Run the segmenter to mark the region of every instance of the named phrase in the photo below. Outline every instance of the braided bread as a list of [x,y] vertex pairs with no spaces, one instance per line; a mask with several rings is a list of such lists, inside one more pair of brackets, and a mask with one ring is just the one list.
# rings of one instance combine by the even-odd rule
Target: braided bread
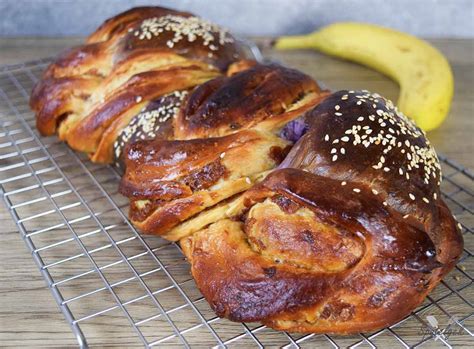
[[330,94],[304,73],[274,64],[260,64],[246,60],[234,38],[227,32],[190,14],[156,7],[144,7],[130,10],[107,21],[81,46],[68,51],[47,68],[42,79],[33,90],[30,104],[37,114],[37,127],[44,136],[56,133],[74,149],[88,153],[92,161],[123,164],[125,171],[118,190],[130,199],[130,219],[141,231],[179,242],[189,262],[198,287],[217,314],[235,321],[259,321],[275,329],[300,332],[345,334],[378,329],[394,323],[410,313],[454,266],[462,251],[463,239],[453,217],[440,195],[441,171],[436,154],[423,132],[383,97],[364,91],[341,91]]
[[327,96],[327,92],[321,90],[315,81],[303,73],[277,65],[267,65],[257,64],[250,68],[236,73],[229,77],[218,77],[195,88],[183,102],[174,121],[174,140],[157,139],[132,143],[125,147],[125,172],[120,185],[120,192],[131,199],[130,217],[133,223],[144,232],[159,235],[175,241],[209,224],[227,208],[229,198],[247,189],[267,171],[273,169],[282,161],[289,149],[291,142],[278,136],[286,123],[302,115]]
[[213,24],[187,13],[156,7],[141,7],[130,10],[108,20],[86,40],[86,44],[66,51],[46,69],[39,83],[34,87],[29,104],[36,113],[37,127],[43,136],[56,133],[74,149],[88,153],[92,161],[108,163],[114,161],[114,143],[133,118],[153,102],[158,111],[163,96],[176,93],[180,95],[197,85],[220,75],[233,63],[244,57],[242,50],[233,37],[226,31]]

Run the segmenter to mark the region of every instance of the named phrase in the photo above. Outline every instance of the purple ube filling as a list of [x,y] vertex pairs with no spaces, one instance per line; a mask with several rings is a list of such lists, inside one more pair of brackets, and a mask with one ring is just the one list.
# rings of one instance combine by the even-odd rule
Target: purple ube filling
[[292,142],[295,143],[307,132],[309,128],[306,122],[305,116],[301,116],[293,120],[286,124],[284,128],[280,131],[280,137]]

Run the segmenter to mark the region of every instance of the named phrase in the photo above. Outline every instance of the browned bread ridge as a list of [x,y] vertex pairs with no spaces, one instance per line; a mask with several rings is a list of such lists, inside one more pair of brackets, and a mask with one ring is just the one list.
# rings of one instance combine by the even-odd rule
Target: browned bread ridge
[[31,108],[36,112],[37,127],[42,135],[51,135],[56,133],[74,149],[88,153],[92,161],[108,163],[114,160],[113,144],[120,133],[134,117],[155,100],[170,93],[186,91],[225,72],[230,65],[244,57],[239,44],[226,30],[191,14],[158,7],[139,7],[127,11],[108,20],[87,39],[86,44],[65,51],[45,71],[41,79],[33,90],[30,101]]
[[314,80],[301,72],[273,64],[268,65],[258,64],[229,76],[212,79],[191,91],[180,107],[173,124],[174,136],[172,140],[157,139],[132,143],[125,147],[124,159],[126,170],[120,185],[120,192],[131,199],[130,217],[132,222],[144,232],[158,235],[176,241],[210,223],[225,211],[227,207],[225,202],[237,194],[249,188],[268,171],[276,167],[283,160],[292,143],[278,135],[286,123],[301,116],[327,96],[328,91],[322,91]]

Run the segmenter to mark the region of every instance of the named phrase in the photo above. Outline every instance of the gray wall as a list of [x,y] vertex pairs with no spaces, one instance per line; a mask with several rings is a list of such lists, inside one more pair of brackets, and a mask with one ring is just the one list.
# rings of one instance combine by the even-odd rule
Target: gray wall
[[474,37],[474,0],[272,0],[174,0],[82,0],[0,0],[0,36],[62,36],[85,35],[94,30],[104,19],[133,6],[153,4],[188,10],[220,24],[239,34],[252,35],[274,35],[304,33],[329,23],[346,20],[365,21],[384,25],[425,37]]

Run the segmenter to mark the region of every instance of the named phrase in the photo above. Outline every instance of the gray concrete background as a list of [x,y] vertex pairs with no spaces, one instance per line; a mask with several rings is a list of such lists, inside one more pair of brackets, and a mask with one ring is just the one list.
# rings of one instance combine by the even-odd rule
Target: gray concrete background
[[405,31],[423,37],[455,37],[459,38],[474,37],[474,0],[272,0],[160,0],[82,0],[0,0],[0,36],[65,36],[86,35],[92,31],[106,18],[134,6],[155,4],[190,11],[224,26],[239,34],[248,35],[275,35],[305,33],[332,22],[349,20],[370,22]]

